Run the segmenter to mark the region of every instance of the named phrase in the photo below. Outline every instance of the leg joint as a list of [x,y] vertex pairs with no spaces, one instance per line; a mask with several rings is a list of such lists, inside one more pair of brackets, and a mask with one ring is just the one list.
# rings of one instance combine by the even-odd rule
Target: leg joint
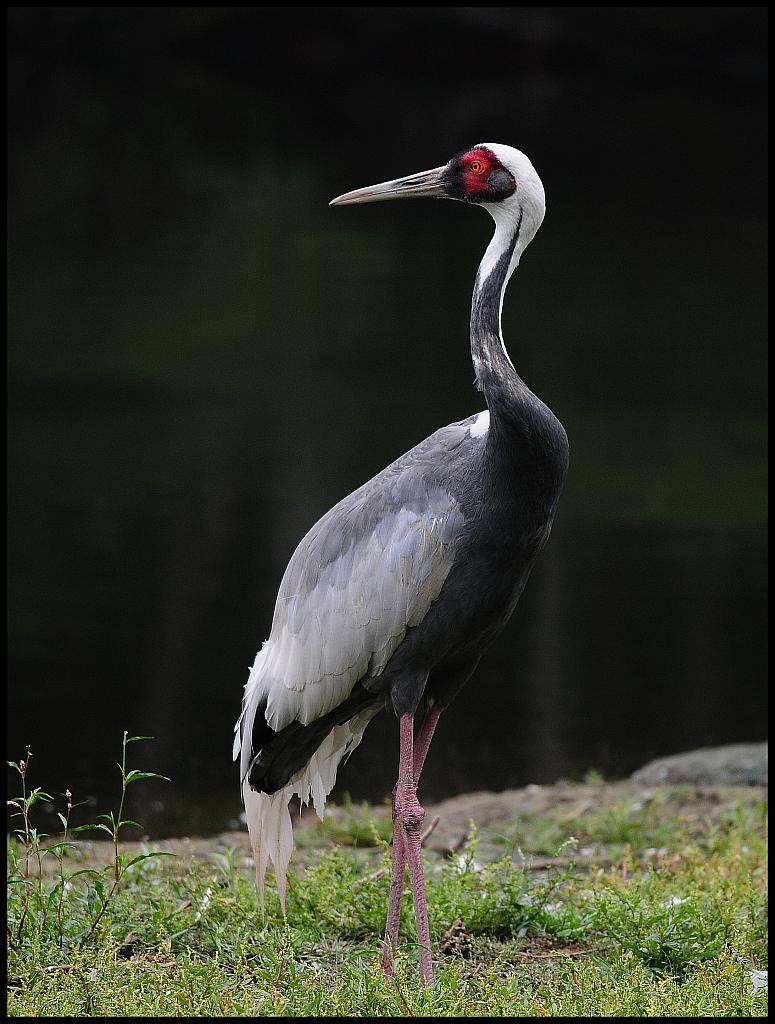
[[407,831],[413,833],[419,831],[424,821],[425,812],[418,800],[414,791],[403,791],[399,790],[396,794],[394,803],[395,815]]

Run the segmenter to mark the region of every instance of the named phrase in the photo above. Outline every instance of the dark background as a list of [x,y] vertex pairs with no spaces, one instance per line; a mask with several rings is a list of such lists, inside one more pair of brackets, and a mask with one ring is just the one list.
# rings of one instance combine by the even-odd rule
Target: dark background
[[[492,224],[484,212],[448,202],[328,209],[328,199],[346,190],[438,165],[465,146],[484,140],[514,145],[529,154],[547,187],[548,217],[509,287],[504,332],[519,373],[562,419],[571,440],[571,470],[553,535],[510,625],[443,722],[424,775],[425,798],[600,772],[621,776],[651,757],[707,744],[762,739],[765,731],[765,8],[76,8],[9,10],[10,751],[15,760],[32,746],[31,784],[105,804],[112,796],[122,731],[154,735],[155,742],[134,750],[133,766],[162,770],[174,783],[150,783],[138,812],[151,832],[213,831],[237,819],[240,805],[229,745],[249,664],[269,631],[276,587],[296,542],[334,502],[439,426],[479,411],[466,335],[470,291]],[[382,800],[395,780],[398,730],[383,714],[341,774],[335,795]]]

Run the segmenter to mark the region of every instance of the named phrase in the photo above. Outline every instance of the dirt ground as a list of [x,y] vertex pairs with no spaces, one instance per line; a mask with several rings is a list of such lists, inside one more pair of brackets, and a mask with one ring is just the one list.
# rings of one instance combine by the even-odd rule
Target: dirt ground
[[[737,805],[758,802],[767,792],[762,785],[648,785],[628,780],[614,783],[599,782],[585,783],[560,782],[554,785],[531,785],[498,793],[477,791],[426,806],[426,831],[433,827],[424,844],[427,850],[440,856],[451,856],[462,847],[474,822],[478,831],[478,858],[483,861],[498,859],[504,852],[503,836],[508,833],[515,860],[523,857],[530,868],[538,870],[553,864],[561,864],[565,858],[520,853],[519,821],[550,817],[565,828],[570,836],[580,826],[585,816],[630,800],[635,810],[657,800],[660,815],[677,817],[691,830],[731,812]],[[354,813],[362,823],[370,818],[386,829],[389,821],[388,805],[369,807],[367,811],[333,805],[328,808],[324,825],[309,808],[293,820],[297,847],[292,864],[301,868],[318,849],[354,842],[348,834]],[[182,859],[208,859],[231,849],[247,866],[251,853],[247,830],[225,832],[211,837],[189,837],[121,843],[122,852],[131,854],[145,848],[173,853]],[[86,864],[104,863],[110,856],[108,844],[80,840],[78,857]],[[576,862],[593,853],[582,848],[572,855]],[[594,862],[601,864],[599,850]]]

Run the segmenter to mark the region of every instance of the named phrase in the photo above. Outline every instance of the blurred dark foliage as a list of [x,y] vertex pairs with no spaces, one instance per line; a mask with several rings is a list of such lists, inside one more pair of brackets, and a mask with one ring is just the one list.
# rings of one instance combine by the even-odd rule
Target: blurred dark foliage
[[[180,182],[179,168],[192,153],[236,161],[277,146],[288,160],[305,160],[311,152],[337,162],[339,182],[358,179],[363,148],[387,168],[415,167],[481,138],[514,138],[530,153],[539,148],[543,166],[563,165],[570,188],[583,192],[593,180],[600,193],[613,196],[640,178],[658,219],[668,218],[673,201],[696,206],[718,200],[716,172],[697,177],[687,191],[681,170],[704,159],[710,167],[727,166],[726,214],[759,208],[765,184],[766,139],[732,113],[746,107],[752,119],[764,113],[766,65],[766,8],[9,8],[9,181],[12,227],[17,231],[52,212],[38,183],[70,190],[74,217],[87,209],[105,235],[132,228],[133,198],[155,204],[158,217],[169,217],[196,192],[196,181]],[[719,134],[709,130],[705,117],[723,125],[724,150],[717,149]],[[745,162],[746,181],[733,180],[738,158]],[[110,192],[123,192],[126,201],[117,204]]]

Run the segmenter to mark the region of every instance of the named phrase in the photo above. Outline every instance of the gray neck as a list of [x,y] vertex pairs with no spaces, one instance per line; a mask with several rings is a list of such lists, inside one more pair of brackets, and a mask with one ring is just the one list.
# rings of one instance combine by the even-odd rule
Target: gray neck
[[519,377],[506,350],[501,331],[501,312],[506,285],[518,261],[518,253],[522,248],[520,236],[523,219],[523,211],[521,207],[516,221],[497,221],[496,231],[481,263],[475,284],[472,302],[470,330],[472,359],[476,373],[477,387],[484,392],[490,412],[491,427],[508,426],[519,413],[519,409],[532,394]]

